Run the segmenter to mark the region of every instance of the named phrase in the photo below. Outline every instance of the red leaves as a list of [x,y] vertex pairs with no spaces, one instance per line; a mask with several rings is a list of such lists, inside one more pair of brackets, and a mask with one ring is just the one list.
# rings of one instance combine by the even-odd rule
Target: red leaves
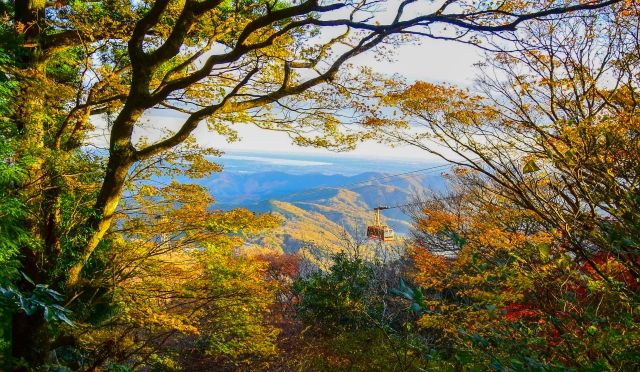
[[287,278],[292,280],[298,277],[300,273],[300,264],[301,260],[300,255],[284,253],[282,254],[264,254],[256,257],[259,259],[268,263],[267,273],[268,279],[280,281]]
[[580,270],[588,274],[593,278],[596,279],[600,278],[598,271],[610,277],[615,280],[623,283],[629,288],[635,290],[640,290],[640,284],[634,275],[622,261],[626,259],[627,263],[635,261],[637,264],[639,260],[639,257],[630,255],[624,256],[616,256],[608,252],[598,252],[590,257],[590,261],[583,260],[580,265]]
[[514,322],[524,320],[532,321],[539,320],[543,313],[540,310],[532,308],[526,305],[513,303],[515,304],[510,304],[501,309],[504,313],[504,319],[510,321]]

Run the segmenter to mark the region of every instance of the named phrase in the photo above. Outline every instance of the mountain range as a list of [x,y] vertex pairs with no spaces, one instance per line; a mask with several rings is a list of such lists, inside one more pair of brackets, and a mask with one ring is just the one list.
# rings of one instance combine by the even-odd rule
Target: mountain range
[[325,174],[316,173],[292,174],[280,171],[252,172],[223,172],[201,182],[216,198],[218,208],[227,209],[242,207],[258,212],[272,212],[281,215],[284,220],[282,227],[276,231],[269,233],[261,243],[265,245],[281,246],[284,251],[297,251],[308,244],[323,244],[328,251],[339,251],[341,235],[345,231],[353,237],[363,237],[373,217],[373,208],[381,205],[396,207],[383,212],[384,220],[401,236],[409,232],[411,225],[410,217],[399,206],[414,202],[417,196],[432,192],[442,192],[446,187],[445,179],[438,173],[428,172],[418,172],[396,176],[379,172],[367,172],[355,175]]

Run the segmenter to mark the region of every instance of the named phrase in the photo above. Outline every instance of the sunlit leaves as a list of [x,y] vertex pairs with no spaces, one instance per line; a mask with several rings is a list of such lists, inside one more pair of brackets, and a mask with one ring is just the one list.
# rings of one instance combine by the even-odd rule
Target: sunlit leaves
[[[228,363],[235,365],[271,357],[276,352],[275,341],[278,330],[267,323],[265,318],[275,298],[276,287],[267,284],[266,261],[239,253],[245,238],[279,224],[279,219],[271,215],[257,215],[245,209],[226,211],[211,209],[212,198],[205,189],[197,185],[181,184],[175,182],[163,187],[147,184],[139,188],[135,196],[123,205],[124,212],[109,238],[110,249],[104,253],[106,271],[92,274],[95,281],[104,281],[113,285],[110,302],[114,305],[105,322],[112,328],[107,332],[97,327],[83,335],[85,346],[98,352],[103,345],[114,338],[122,339],[122,348],[140,348],[138,353],[130,354],[126,363],[134,363],[149,352],[169,352],[173,350],[191,350],[189,345],[202,345],[192,357],[215,363]],[[186,363],[185,356],[168,354],[164,363]],[[173,346],[169,347],[155,342],[170,333]]]

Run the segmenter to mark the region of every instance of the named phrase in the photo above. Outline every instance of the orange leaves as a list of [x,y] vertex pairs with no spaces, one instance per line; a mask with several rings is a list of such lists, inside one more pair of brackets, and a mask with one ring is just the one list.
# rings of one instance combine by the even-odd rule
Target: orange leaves
[[[599,280],[598,271],[623,284],[628,288],[636,291],[640,290],[640,283],[629,269],[629,268],[622,264],[623,258],[621,257],[617,257],[610,253],[600,252],[592,256],[590,262],[583,261],[581,265],[581,270],[590,275],[595,280]],[[628,255],[629,260],[635,260],[636,264],[640,264],[640,257],[632,255]]]
[[424,217],[417,221],[417,228],[432,234],[440,233],[448,229],[456,229],[461,225],[462,221],[460,216],[451,213],[438,208],[424,208],[423,213]]
[[529,320],[533,319],[537,321],[542,314],[541,310],[531,308],[527,306],[519,304],[510,304],[501,309],[504,313],[504,319],[508,321],[515,322],[522,320]]
[[[640,62],[637,51],[638,1],[626,1],[624,5],[585,19],[546,20],[536,25],[524,26],[513,42],[522,49],[491,55],[479,85],[486,98],[476,97],[463,90],[419,82],[387,100],[401,107],[415,132],[391,133],[395,138],[450,159],[449,151],[466,160],[465,164],[475,171],[450,174],[452,197],[435,198],[416,220],[416,239],[422,250],[412,252],[413,278],[430,298],[428,313],[417,322],[420,327],[449,333],[442,342],[456,338],[450,323],[481,334],[483,330],[508,344],[492,349],[498,354],[515,342],[534,347],[542,359],[580,368],[574,356],[569,357],[548,347],[570,351],[585,361],[583,365],[606,359],[613,370],[629,362],[625,354],[637,352],[637,293],[639,289],[637,248],[638,214],[637,187],[640,152],[637,86]],[[615,344],[620,352],[615,358],[609,343]],[[464,245],[452,244],[456,237],[463,237]],[[449,259],[425,251],[449,253]],[[492,102],[497,109],[485,108],[485,102]],[[615,14],[623,7],[629,14]],[[447,149],[438,150],[433,142]]]
[[373,116],[369,116],[364,119],[362,124],[366,127],[372,128],[381,127],[393,127],[401,129],[409,129],[409,123],[404,120],[398,120],[390,118],[383,119],[379,117]]
[[636,17],[640,16],[640,2],[637,0],[624,0],[623,2],[624,6],[620,8],[620,15],[624,17]]
[[447,122],[465,125],[478,125],[484,120],[489,120],[495,117],[496,110],[485,104],[483,97],[471,94],[466,90],[451,86],[418,81],[402,92],[390,95],[382,100],[389,105],[398,104],[406,114],[424,117],[440,118]]
[[436,288],[443,288],[441,281],[444,277],[445,278],[450,269],[450,264],[445,257],[433,254],[426,249],[414,246],[410,249],[408,253],[412,260],[415,267],[414,278],[415,282],[423,287]]
[[266,272],[269,279],[276,280],[291,280],[297,278],[300,273],[300,266],[302,258],[297,254],[282,253],[284,254],[264,254],[256,256],[257,260],[262,260],[268,263],[268,266]]
[[[433,203],[423,211],[423,217],[418,220],[416,228],[431,239],[424,239],[427,245],[414,248],[409,252],[413,265],[413,280],[426,291],[441,294],[432,300],[433,314],[426,315],[417,323],[422,327],[442,329],[454,335],[453,330],[447,330],[451,321],[467,329],[488,330],[500,319],[495,309],[514,304],[509,310],[507,320],[527,319],[540,314],[538,309],[524,305],[531,292],[535,291],[535,280],[550,274],[552,269],[532,268],[531,264],[540,260],[541,255],[536,247],[543,246],[547,247],[553,242],[554,236],[539,227],[535,214],[522,210],[506,202],[497,203],[485,194],[487,201],[475,198],[470,194],[457,199],[459,203]],[[453,234],[464,237],[464,243],[454,257],[429,253],[429,241],[437,246],[437,239],[446,239]],[[475,305],[471,306],[464,305],[468,301]],[[453,300],[444,296],[451,296],[455,293]],[[468,175],[461,174],[462,179]],[[547,257],[552,253],[546,251]]]

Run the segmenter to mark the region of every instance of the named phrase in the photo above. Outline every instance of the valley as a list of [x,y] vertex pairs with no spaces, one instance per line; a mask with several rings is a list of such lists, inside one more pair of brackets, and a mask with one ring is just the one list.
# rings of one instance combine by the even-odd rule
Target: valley
[[[269,232],[260,245],[278,247],[287,252],[297,252],[303,247],[321,240],[329,251],[339,251],[339,235],[345,231],[354,238],[362,238],[366,233],[366,226],[371,223],[374,208],[379,205],[394,206],[411,203],[420,195],[444,191],[446,184],[441,174],[443,169],[429,163],[384,160],[367,162],[335,157],[325,158],[260,154],[245,154],[241,156],[233,154],[227,159],[224,155],[220,160],[225,170],[199,182],[216,198],[217,207],[225,210],[242,207],[255,212],[274,212],[285,220],[280,228]],[[400,207],[384,211],[384,221],[402,237],[409,233],[411,225],[410,217]],[[393,172],[381,172],[380,169],[393,170]],[[341,173],[329,173],[332,169]]]

